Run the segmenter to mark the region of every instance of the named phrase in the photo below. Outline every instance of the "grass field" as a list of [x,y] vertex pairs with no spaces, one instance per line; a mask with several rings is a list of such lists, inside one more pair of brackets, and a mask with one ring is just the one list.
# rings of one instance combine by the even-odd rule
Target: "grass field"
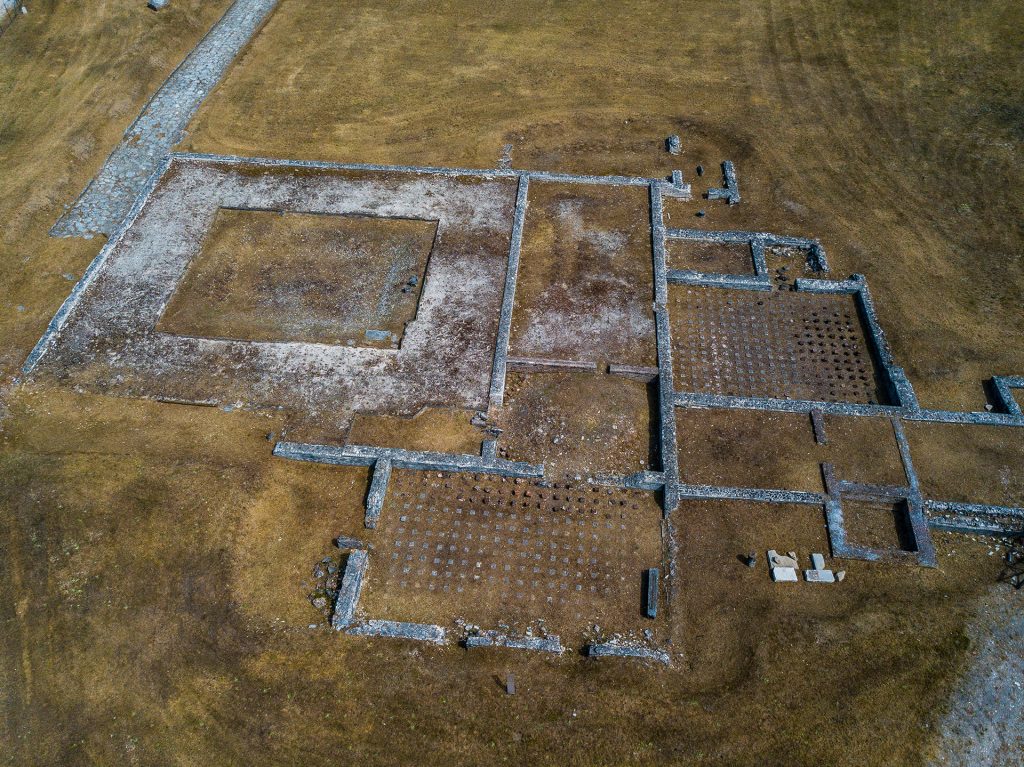
[[[764,568],[764,549],[828,551],[824,523],[817,508],[690,501],[677,511],[679,576],[671,602],[673,650],[684,659],[670,668],[503,651],[480,653],[335,635],[310,600],[317,562],[337,555],[331,539],[361,534],[368,470],[290,463],[270,456],[289,414],[193,407],[79,392],[46,383],[15,386],[16,371],[102,242],[48,238],[47,230],[87,183],[153,91],[228,5],[174,0],[162,12],[108,0],[90,4],[39,2],[0,36],[0,676],[0,764],[352,764],[709,765],[926,765],[941,747],[935,738],[949,699],[973,656],[971,624],[1001,568],[986,544],[937,535],[937,570],[849,562],[840,588],[771,584]],[[670,225],[727,227],[820,237],[836,274],[866,273],[888,336],[926,406],[981,409],[985,377],[1024,372],[1023,166],[1024,6],[1007,0],[984,3],[847,0],[704,2],[309,2],[284,0],[195,118],[182,149],[304,159],[495,167],[509,143],[514,168],[661,175],[681,166],[697,192],[720,183],[719,161],[736,162],[743,204],[668,201]],[[897,466],[877,424],[828,423],[832,446],[818,449],[808,428],[784,418],[698,419],[680,415],[680,454],[687,480],[813,488],[818,455],[860,478],[889,482]],[[504,442],[524,461],[538,452],[566,472],[601,465],[603,447],[613,446],[621,467],[641,468],[648,459],[650,392],[642,384],[595,377],[579,387],[590,408],[578,409],[559,378],[514,379],[507,425],[543,421],[581,441],[573,457],[524,430]],[[947,498],[1023,504],[1024,429],[907,428],[926,492]],[[351,433],[367,443],[474,452],[481,437],[462,412],[427,410],[416,419],[356,419]],[[523,265],[556,274],[557,248],[574,242],[552,213],[525,240]],[[600,434],[593,414],[603,403],[645,427]],[[661,142],[670,132],[682,135],[683,156],[668,156]],[[756,549],[762,561],[750,571],[737,556]],[[503,690],[509,672],[517,678],[516,696]]]

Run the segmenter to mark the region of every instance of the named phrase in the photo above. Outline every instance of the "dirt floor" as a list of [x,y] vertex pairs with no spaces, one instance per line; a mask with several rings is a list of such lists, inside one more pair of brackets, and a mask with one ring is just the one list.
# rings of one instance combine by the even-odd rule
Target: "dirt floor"
[[657,421],[656,394],[644,383],[603,374],[571,373],[514,373],[509,375],[506,390],[506,406],[498,425],[505,430],[499,442],[500,453],[508,459],[544,463],[546,474],[557,479],[608,474],[625,475],[657,467],[657,448],[653,437]]
[[585,638],[621,635],[640,640],[644,629],[664,634],[666,621],[647,620],[641,613],[643,572],[652,567],[664,570],[660,509],[653,494],[574,483],[563,483],[480,475],[428,472],[396,472],[371,546],[379,552],[369,565],[359,610],[372,618],[440,624],[454,630],[455,619],[485,629],[499,629],[521,637],[528,631],[558,635],[566,647],[582,648]]
[[[48,238],[46,231],[85,186],[149,96],[228,5],[176,0],[156,14],[142,4],[43,2],[0,35],[0,637],[0,764],[292,764],[331,760],[364,764],[703,765],[916,765],[957,762],[958,712],[976,710],[990,625],[983,613],[1002,567],[998,548],[960,536],[936,533],[937,569],[827,559],[847,576],[837,585],[771,583],[764,550],[829,553],[824,517],[818,508],[686,501],[675,515],[678,575],[665,597],[673,666],[501,651],[491,653],[338,635],[328,628],[323,583],[342,563],[334,538],[362,536],[368,470],[295,463],[272,458],[273,441],[296,417],[287,411],[188,406],[82,391],[49,380],[15,386],[16,372],[102,241]],[[681,167],[697,193],[722,183],[718,162],[736,161],[744,203],[665,201],[669,225],[761,230],[821,238],[835,274],[866,273],[887,335],[925,405],[980,409],[991,374],[1023,374],[1021,108],[1024,9],[1010,0],[982,4],[767,0],[760,2],[597,3],[336,3],[284,0],[196,118],[182,148],[303,159],[495,167],[508,143],[514,168],[661,176]],[[651,386],[599,374],[512,374],[499,446],[506,457],[545,461],[564,475],[658,467]],[[816,463],[831,461],[840,479],[900,482],[889,423],[826,418],[829,445],[816,445],[809,423],[781,416],[745,415],[726,422],[716,411],[680,411],[680,462],[686,481],[817,490]],[[906,428],[925,493],[942,499],[1024,503],[1024,431],[911,424]],[[482,437],[469,410],[427,410],[417,416],[355,418],[349,441],[475,453]],[[574,268],[596,263],[601,245],[571,237],[573,215],[551,191],[546,230],[526,235],[522,266],[557,275],[558,247],[575,248]],[[652,347],[607,336],[579,359],[650,364]],[[630,201],[608,215],[611,238],[643,240],[649,222],[621,215]],[[975,764],[1024,765],[1018,739],[988,762],[983,748]],[[618,300],[647,311],[638,271]],[[683,156],[667,155],[662,140],[673,131],[682,135]],[[1019,611],[1021,595],[1000,583],[1001,599]],[[1017,651],[1016,635],[1002,630],[997,649]],[[641,314],[630,339],[644,339],[649,315]]]
[[[677,413],[680,470],[684,481],[694,484],[798,490],[810,492],[824,492],[821,464],[832,463],[837,480],[894,486],[905,486],[906,480],[891,424],[886,418],[825,417],[825,444],[816,443],[810,419],[804,414],[767,413],[755,411],[680,409]],[[933,497],[946,499],[945,488],[936,485]]]
[[509,354],[523,357],[637,365],[656,365],[654,323],[651,299],[653,292],[653,267],[650,257],[650,215],[647,189],[530,182]]
[[[184,335],[264,341],[292,341],[397,348],[407,323],[413,320],[437,226],[436,222],[411,220],[224,209],[218,211],[201,253],[192,262],[157,324],[158,331]],[[363,264],[381,266],[378,270],[360,268]]]

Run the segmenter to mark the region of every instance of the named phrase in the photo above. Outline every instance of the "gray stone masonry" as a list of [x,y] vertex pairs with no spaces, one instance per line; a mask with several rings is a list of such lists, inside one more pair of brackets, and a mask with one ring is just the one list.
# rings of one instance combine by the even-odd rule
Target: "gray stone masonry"
[[636,643],[618,642],[611,642],[594,643],[587,646],[586,651],[588,656],[593,658],[610,657],[623,657],[647,659],[667,664],[671,661],[667,652]]
[[672,284],[683,284],[710,287],[764,291],[770,291],[774,288],[768,276],[745,275],[734,275],[698,272],[691,270],[669,270],[667,274],[668,282]]
[[562,371],[573,372],[597,372],[597,362],[523,357],[507,357],[506,369],[518,372],[558,372]]
[[272,452],[277,457],[336,465],[363,466],[373,466],[380,458],[389,458],[394,468],[457,472],[464,471],[497,474],[513,477],[543,477],[543,465],[533,465],[521,462],[514,462],[497,458],[489,460],[482,456],[415,451],[354,445],[341,447],[287,442],[278,442]]
[[928,520],[928,525],[932,530],[973,535],[982,535],[1003,538],[1015,538],[1024,537],[1024,525],[1001,524],[989,522],[975,521],[961,517],[933,517]]
[[658,602],[659,572],[658,568],[651,568],[646,571],[646,590],[644,607],[645,615],[649,618],[653,619],[657,617]]
[[678,170],[673,170],[671,176],[671,181],[662,183],[662,190],[665,195],[676,199],[687,200],[691,199],[692,193],[690,184],[686,183],[683,178],[682,172]]
[[994,387],[997,393],[998,403],[1008,414],[1018,417],[1024,417],[1024,413],[1013,395],[1013,389],[1024,389],[1024,377],[1016,376],[993,376],[992,381]]
[[446,640],[446,632],[443,627],[435,625],[379,620],[368,620],[363,623],[349,629],[347,633],[351,635],[405,639],[428,642],[436,644],[444,644]]
[[183,138],[185,129],[203,101],[221,79],[235,58],[274,8],[278,0],[237,0],[168,78],[128,129],[97,175],[71,208],[57,222],[51,230],[52,236],[79,236],[97,233],[112,234],[127,215],[133,204],[172,147]]
[[522,175],[519,179],[513,225],[506,271],[503,298],[499,318],[499,324],[492,369],[492,375],[489,393],[489,399],[491,407],[499,407],[503,404],[509,344],[519,266],[522,237],[528,201],[529,177]]
[[676,489],[680,475],[679,471],[674,394],[671,336],[668,307],[668,286],[665,242],[666,238],[662,192],[659,185],[650,184],[650,205],[652,240],[653,272],[655,299],[654,305],[658,367],[659,419],[659,441],[663,476],[663,511],[666,516],[674,511],[679,504]]
[[658,376],[659,370],[655,367],[615,364],[608,364],[608,374],[647,383],[652,381]]
[[729,205],[733,205],[738,204],[741,200],[738,187],[738,182],[734,165],[732,162],[727,160],[722,163],[722,168],[724,180],[724,188],[712,188],[707,191],[706,196],[707,200],[725,199]]
[[332,625],[335,630],[342,630],[352,624],[362,587],[363,580],[368,561],[366,550],[357,549],[350,551],[336,600],[334,613],[332,617]]
[[811,422],[816,444],[823,445],[828,445],[827,434],[825,428],[823,412],[818,408],[812,408],[810,412]]
[[969,516],[992,517],[1010,517],[1024,521],[1024,508],[992,505],[954,502],[926,501],[926,506],[929,511]]
[[366,500],[366,506],[364,522],[364,526],[369,529],[374,529],[380,517],[392,468],[392,460],[388,457],[384,457],[377,460],[374,466],[373,476]]
[[683,228],[668,228],[665,235],[670,239],[686,240],[702,242],[735,243],[749,244],[755,275],[767,276],[766,249],[770,247],[782,247],[798,249],[806,252],[806,262],[809,268],[817,272],[827,273],[829,269],[827,258],[824,248],[819,241],[814,239],[774,234],[766,232],[691,229]]
[[494,631],[483,631],[466,638],[466,649],[490,647],[497,647],[547,652],[559,654],[565,650],[556,634],[542,637],[524,636],[513,636]]

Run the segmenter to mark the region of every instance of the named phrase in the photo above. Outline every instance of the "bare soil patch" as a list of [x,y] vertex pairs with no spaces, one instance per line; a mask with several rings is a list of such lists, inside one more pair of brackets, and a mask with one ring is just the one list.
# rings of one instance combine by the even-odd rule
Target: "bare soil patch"
[[399,219],[220,209],[216,215],[201,251],[194,257],[156,327],[160,331],[181,335],[261,341],[287,341],[397,348],[407,325],[414,318],[438,222]]
[[642,365],[656,365],[653,311],[653,265],[650,253],[650,227],[647,189],[536,182],[530,186],[509,352],[517,356]]
[[657,410],[656,393],[651,385],[609,375],[577,373],[511,373],[506,388],[506,403],[499,425],[505,430],[499,441],[499,452],[508,459],[545,463],[546,475],[560,480],[569,475],[591,476],[602,473],[628,474],[658,467],[656,442]]
[[654,629],[665,623],[641,618],[643,570],[663,566],[659,508],[652,494],[571,483],[547,483],[493,476],[428,472],[396,472],[376,534],[377,550],[372,553],[360,609],[369,617],[451,625],[458,618],[486,629],[505,628],[521,635],[527,630],[551,632],[579,650],[584,635],[593,635],[594,625],[606,633],[631,633],[638,639],[642,628]]

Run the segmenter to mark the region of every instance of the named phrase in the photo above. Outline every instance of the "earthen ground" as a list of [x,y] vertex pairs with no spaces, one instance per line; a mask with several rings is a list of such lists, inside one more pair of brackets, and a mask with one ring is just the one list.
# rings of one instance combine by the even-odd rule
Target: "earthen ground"
[[437,222],[408,219],[219,209],[200,253],[193,258],[156,326],[159,331],[180,335],[260,341],[294,341],[340,345],[397,348],[408,323],[414,319],[431,249],[437,232]]
[[457,631],[456,619],[488,630],[508,625],[506,631],[523,636],[527,629],[558,635],[572,649],[580,648],[586,636],[620,633],[640,640],[643,628],[664,632],[665,622],[642,618],[642,575],[649,567],[664,569],[660,509],[651,493],[603,488],[583,483],[552,483],[483,475],[398,471],[394,476],[377,530],[359,610],[369,617],[443,625]]
[[720,243],[669,239],[666,244],[666,259],[668,268],[716,274],[754,274],[754,266],[750,246],[742,243]]
[[815,444],[809,420],[806,415],[721,410],[679,409],[676,416],[679,447],[679,461],[681,477],[687,483],[739,487],[786,489],[822,492],[822,477],[820,467],[823,453]]
[[[156,15],[142,5],[38,4],[4,33],[0,77],[0,214],[0,364],[5,376],[0,409],[0,740],[10,764],[288,764],[326,760],[376,763],[921,765],[942,747],[935,735],[973,651],[971,623],[1001,568],[989,545],[937,534],[938,569],[829,561],[848,572],[840,588],[769,582],[763,549],[828,552],[823,516],[816,507],[686,502],[677,514],[679,578],[672,596],[673,646],[685,660],[671,668],[504,651],[491,653],[337,636],[311,601],[314,567],[336,554],[334,536],[362,536],[368,470],[290,463],[271,458],[272,436],[292,423],[292,414],[160,403],[44,382],[13,388],[11,378],[102,241],[48,239],[47,230],[90,179],[148,97],[227,5],[178,0]],[[481,13],[474,4],[282,3],[194,122],[184,148],[293,158],[493,166],[509,142],[515,167],[660,175],[682,166],[697,193],[721,182],[716,163],[728,157],[739,167],[743,204],[665,201],[669,226],[767,230],[822,239],[836,275],[866,273],[894,351],[927,406],[982,409],[985,377],[1020,372],[1021,294],[1020,46],[1021,6],[1007,0],[978,6],[809,3],[506,5]],[[910,424],[907,430],[925,492],[965,500],[1020,504],[1020,432]],[[764,475],[772,487],[810,470],[797,440],[772,441],[756,423],[739,431],[775,449]],[[892,475],[891,443],[879,432],[850,438],[848,474],[873,477],[872,446],[885,444],[885,476]],[[644,462],[645,426],[619,452],[585,447],[586,464]],[[580,386],[553,409],[551,424],[608,391]],[[659,142],[673,131],[683,136],[684,156],[671,159]],[[546,454],[573,471],[575,445]],[[508,697],[503,682],[512,673],[519,691]],[[755,570],[738,559],[759,552]]]
[[481,442],[487,435],[471,423],[474,413],[466,410],[439,408],[426,408],[411,417],[380,415],[356,415],[347,436],[347,443],[380,447],[402,448],[410,450],[476,455],[480,454]]
[[508,376],[506,402],[499,424],[504,431],[498,443],[499,453],[508,459],[544,463],[547,475],[560,479],[577,475],[626,474],[658,468],[656,392],[652,385],[601,373],[560,373],[513,373]]
[[647,189],[531,182],[512,325],[510,354],[523,357],[638,365],[656,365],[653,310],[653,266],[650,256],[650,216]]

